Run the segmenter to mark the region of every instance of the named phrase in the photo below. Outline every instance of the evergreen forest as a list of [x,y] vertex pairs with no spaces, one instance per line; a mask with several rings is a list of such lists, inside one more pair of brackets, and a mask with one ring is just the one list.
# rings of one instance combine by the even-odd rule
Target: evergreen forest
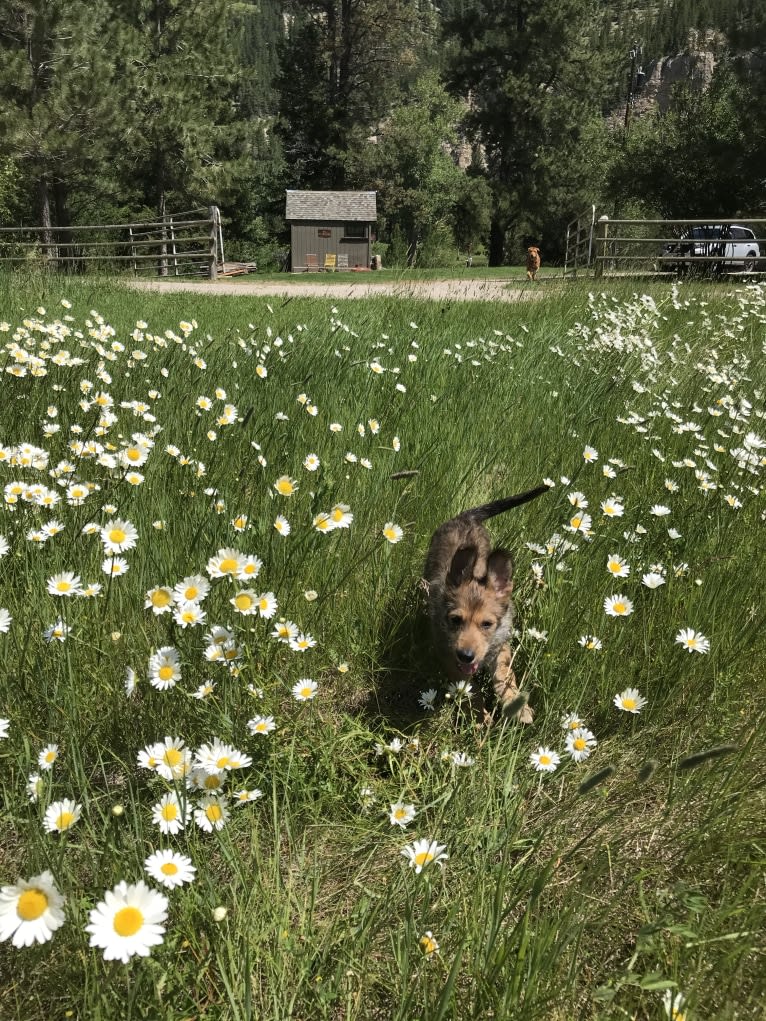
[[[222,212],[229,257],[256,261],[264,269],[278,266],[286,245],[285,189],[364,189],[378,192],[378,243],[389,265],[443,266],[464,253],[484,253],[492,266],[515,261],[526,243],[542,244],[550,262],[561,256],[566,223],[593,203],[613,214],[666,216],[766,216],[766,4],[757,0],[232,0],[0,0],[0,226],[64,227],[76,224],[118,223],[217,204]],[[688,70],[674,82],[669,102],[655,103],[642,96],[662,60],[686,53]],[[702,53],[710,55],[707,76],[699,73]]]

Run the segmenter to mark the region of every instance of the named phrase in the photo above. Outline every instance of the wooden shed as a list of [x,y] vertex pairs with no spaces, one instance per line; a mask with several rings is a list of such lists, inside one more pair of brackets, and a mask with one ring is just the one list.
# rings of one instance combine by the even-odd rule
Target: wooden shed
[[291,234],[291,267],[293,272],[305,272],[309,270],[370,268],[372,232],[376,219],[376,191],[310,191],[286,190],[286,218]]

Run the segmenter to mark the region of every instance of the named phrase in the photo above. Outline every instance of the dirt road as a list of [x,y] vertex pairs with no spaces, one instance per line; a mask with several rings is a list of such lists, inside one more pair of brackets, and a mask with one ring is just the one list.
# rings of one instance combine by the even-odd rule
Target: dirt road
[[187,281],[172,279],[149,281],[134,281],[131,286],[152,291],[188,292],[218,295],[299,296],[327,297],[339,300],[368,298],[373,296],[390,295],[398,297],[444,301],[488,301],[515,302],[539,296],[544,288],[539,284],[528,284],[516,281],[513,286],[501,279],[489,279],[417,280],[413,281],[369,279],[365,277],[357,282],[332,282],[317,278],[305,281],[292,278],[285,282],[269,280],[249,280]]

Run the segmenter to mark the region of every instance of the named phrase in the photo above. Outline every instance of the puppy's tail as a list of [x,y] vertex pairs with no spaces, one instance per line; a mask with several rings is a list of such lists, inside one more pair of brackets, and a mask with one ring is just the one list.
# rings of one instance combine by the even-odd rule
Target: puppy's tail
[[549,490],[549,486],[541,485],[527,491],[510,497],[499,499],[463,512],[459,517],[468,519],[473,522],[480,523],[509,510],[524,504],[538,497]]

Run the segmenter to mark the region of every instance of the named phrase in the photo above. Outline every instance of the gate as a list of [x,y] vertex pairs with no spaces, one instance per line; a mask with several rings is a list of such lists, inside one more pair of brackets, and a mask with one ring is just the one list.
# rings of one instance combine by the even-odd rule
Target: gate
[[72,272],[83,272],[87,265],[101,272],[113,272],[129,265],[134,273],[147,272],[165,276],[207,276],[214,280],[218,273],[219,264],[223,264],[223,242],[219,207],[213,207],[168,215],[157,221],[116,224],[97,224],[66,227],[0,227],[0,263],[35,265]]
[[583,270],[587,269],[591,266],[593,254],[593,243],[596,215],[596,206],[592,205],[589,210],[584,211],[574,220],[569,223],[567,227],[564,270],[564,276],[576,277],[578,269]]

